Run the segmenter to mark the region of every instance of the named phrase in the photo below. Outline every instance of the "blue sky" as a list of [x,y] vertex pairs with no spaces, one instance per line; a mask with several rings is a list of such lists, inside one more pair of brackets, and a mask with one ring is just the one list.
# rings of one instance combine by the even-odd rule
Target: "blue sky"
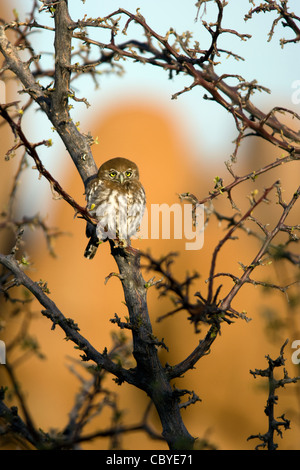
[[[218,156],[223,161],[227,160],[233,149],[232,141],[236,136],[235,125],[231,116],[217,104],[203,100],[204,91],[199,87],[182,95],[176,100],[171,100],[171,95],[191,84],[191,78],[187,76],[175,76],[172,80],[168,80],[168,74],[161,69],[127,61],[123,63],[127,72],[121,77],[110,75],[103,75],[100,79],[100,88],[96,89],[91,79],[86,76],[77,82],[78,96],[85,96],[92,105],[87,111],[83,103],[75,104],[73,115],[75,121],[80,120],[82,128],[87,131],[92,112],[97,111],[100,120],[105,118],[106,111],[114,103],[133,97],[137,99],[148,99],[152,104],[156,102],[171,110],[177,124],[182,125],[196,154],[206,155],[210,158]],[[299,44],[288,44],[282,49],[279,44],[280,37],[291,38],[293,33],[279,24],[271,42],[267,42],[269,30],[275,17],[274,13],[255,15],[252,20],[245,22],[244,17],[251,7],[249,0],[229,0],[224,12],[223,27],[253,35],[250,40],[244,41],[230,34],[223,34],[219,39],[219,47],[230,50],[244,57],[245,61],[237,61],[232,58],[222,58],[222,64],[216,67],[216,73],[240,74],[248,81],[255,79],[262,85],[270,89],[271,95],[257,92],[252,100],[259,107],[267,113],[275,105],[287,107],[299,113],[299,105],[292,103],[293,83],[300,78]],[[195,23],[196,11],[195,0],[100,0],[88,0],[84,3],[80,0],[69,1],[71,17],[75,20],[82,18],[85,14],[89,17],[102,17],[121,7],[134,13],[138,7],[149,25],[162,36],[172,27],[179,33],[189,30],[193,33],[193,39],[200,41],[201,49],[209,44],[209,36],[202,26],[200,17]],[[46,118],[41,117],[41,113],[33,113],[28,130],[33,140],[41,140],[41,124],[44,130],[42,138],[52,138],[54,142],[53,154],[57,155],[61,144],[55,136]],[[34,46],[37,53],[42,53],[42,64],[53,63],[53,34],[43,31],[32,36]],[[217,12],[216,5],[209,1],[202,19],[208,22],[215,21]],[[12,0],[10,8],[16,7],[19,12],[30,10],[31,1]],[[91,36],[100,41],[108,41],[107,31],[94,28],[90,28]],[[141,30],[133,23],[126,36],[120,35],[120,41],[138,37]],[[50,25],[53,21],[48,13],[44,12],[40,15],[39,22]],[[289,0],[290,9],[296,13],[299,8],[299,0]],[[47,159],[47,167],[51,172],[51,166],[55,167],[55,158]],[[33,125],[35,119],[39,120],[39,126]],[[49,157],[49,149],[45,149],[45,154]],[[205,11],[202,5],[201,14]],[[47,56],[46,51],[52,53]]]

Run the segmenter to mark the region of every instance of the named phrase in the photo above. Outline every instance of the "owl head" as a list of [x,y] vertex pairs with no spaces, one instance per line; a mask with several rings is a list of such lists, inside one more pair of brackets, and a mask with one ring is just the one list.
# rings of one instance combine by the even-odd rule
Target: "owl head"
[[102,164],[99,169],[98,174],[98,178],[102,180],[111,181],[123,184],[127,182],[139,180],[139,171],[137,165],[133,162],[127,159],[118,157],[109,160]]

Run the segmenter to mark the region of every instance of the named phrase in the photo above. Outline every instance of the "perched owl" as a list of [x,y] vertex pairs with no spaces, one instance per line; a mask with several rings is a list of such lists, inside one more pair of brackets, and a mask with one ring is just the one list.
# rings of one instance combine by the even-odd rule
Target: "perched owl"
[[98,221],[97,226],[87,223],[86,234],[90,239],[85,251],[84,256],[89,259],[93,258],[96,252],[100,241],[104,241],[108,239],[116,240],[118,243],[128,241],[137,231],[140,225],[144,213],[146,200],[144,188],[139,180],[139,173],[137,165],[133,162],[124,158],[114,158],[107,161],[100,166],[97,176],[87,186],[86,190],[87,208],[91,215]]

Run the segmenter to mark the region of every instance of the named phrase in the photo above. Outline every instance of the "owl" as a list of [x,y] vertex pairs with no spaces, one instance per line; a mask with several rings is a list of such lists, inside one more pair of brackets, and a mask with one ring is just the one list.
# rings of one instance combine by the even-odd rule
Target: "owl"
[[137,231],[141,223],[145,208],[146,200],[144,188],[139,180],[139,171],[137,165],[133,162],[124,158],[114,158],[107,161],[100,166],[97,176],[87,185],[86,192],[87,208],[93,218],[97,219],[97,227],[87,222],[86,235],[90,240],[83,255],[90,260],[95,256],[99,243],[108,239],[114,240],[119,245],[124,246]]

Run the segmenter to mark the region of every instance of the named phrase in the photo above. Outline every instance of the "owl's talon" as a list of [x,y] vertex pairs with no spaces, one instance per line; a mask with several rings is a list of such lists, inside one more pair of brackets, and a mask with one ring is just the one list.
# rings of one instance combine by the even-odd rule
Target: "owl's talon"
[[113,240],[114,248],[126,248],[128,245],[127,241],[122,239],[115,239]]

